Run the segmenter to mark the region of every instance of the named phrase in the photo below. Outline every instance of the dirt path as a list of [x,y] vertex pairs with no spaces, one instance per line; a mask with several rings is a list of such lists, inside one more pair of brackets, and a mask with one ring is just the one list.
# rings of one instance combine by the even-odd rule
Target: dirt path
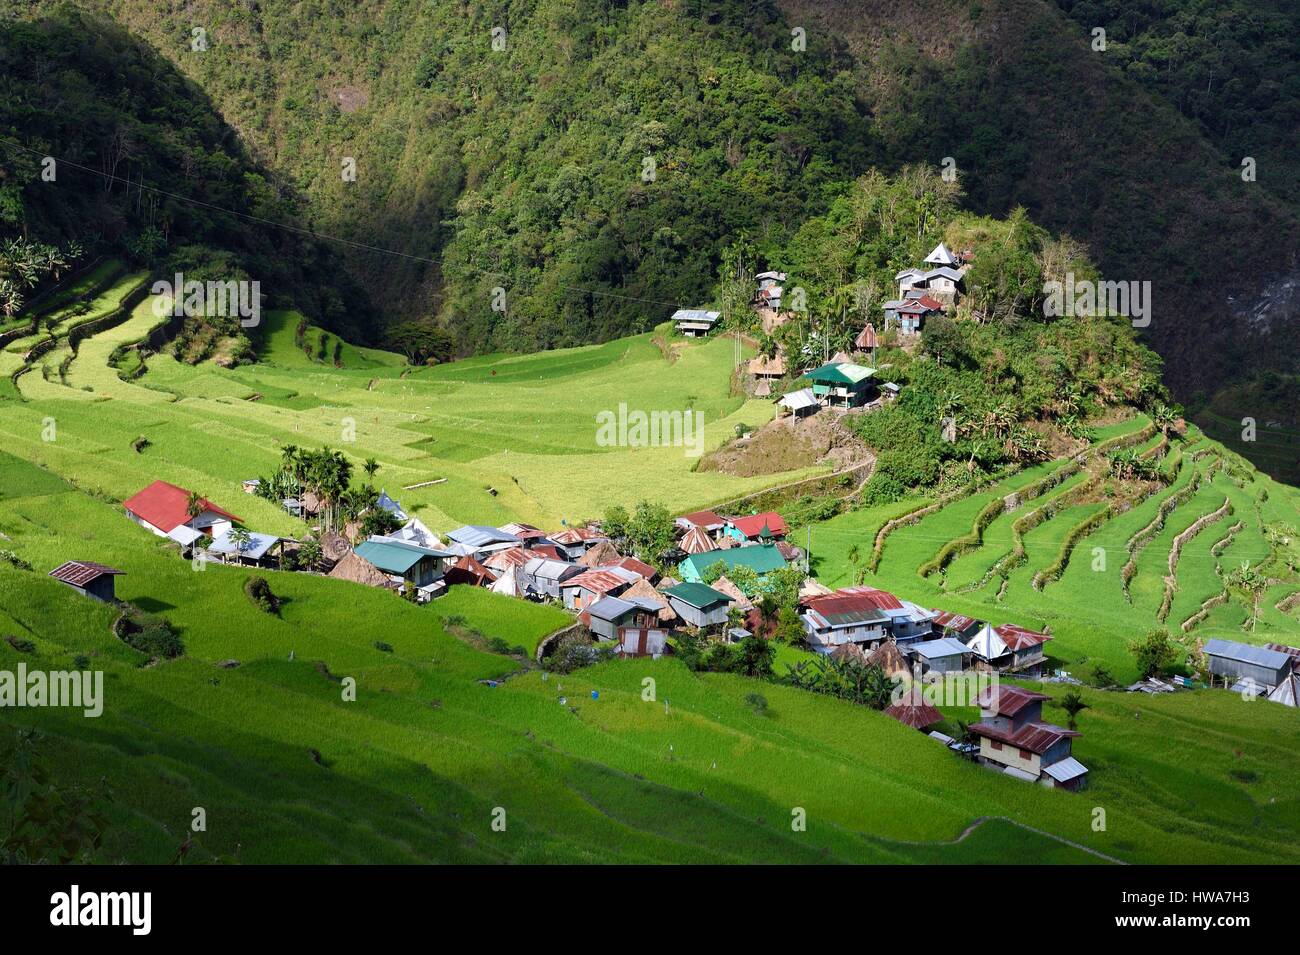
[[1112,864],[1129,865],[1125,861],[1106,854],[1077,842],[1031,826],[1005,816],[981,816],[976,819],[952,840],[929,842],[901,842],[905,845],[929,846],[940,845],[945,846],[958,845],[986,823],[996,821],[1007,823],[1032,833],[1055,841],[1075,849],[1092,855]]

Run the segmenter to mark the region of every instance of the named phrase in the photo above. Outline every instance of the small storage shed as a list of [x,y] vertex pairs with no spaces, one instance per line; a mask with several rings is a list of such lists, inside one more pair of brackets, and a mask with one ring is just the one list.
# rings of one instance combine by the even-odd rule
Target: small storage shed
[[105,602],[115,602],[115,576],[124,575],[124,571],[93,562],[73,560],[64,563],[50,572],[49,576],[63,583],[83,595]]

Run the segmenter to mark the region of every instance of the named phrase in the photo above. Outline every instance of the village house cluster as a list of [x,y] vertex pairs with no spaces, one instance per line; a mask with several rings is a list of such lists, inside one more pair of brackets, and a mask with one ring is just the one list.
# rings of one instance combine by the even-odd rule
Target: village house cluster
[[[854,339],[854,355],[839,351],[819,366],[805,369],[798,377],[811,383],[781,395],[777,403],[782,412],[799,419],[824,408],[873,410],[898,397],[900,386],[882,375],[882,369],[862,362],[873,361],[880,340],[874,323],[867,323]],[[917,338],[929,316],[949,311],[961,296],[974,251],[953,252],[942,242],[924,260],[924,268],[910,267],[897,273],[898,296],[883,303],[883,332],[896,329],[901,341]],[[784,310],[786,272],[768,271],[755,275],[756,289],[752,304],[764,333],[770,336],[790,318],[789,312]],[[771,397],[773,385],[789,377],[794,359],[778,347],[776,354],[762,354],[750,360],[745,369],[752,382],[754,397]],[[706,337],[720,325],[722,313],[705,309],[678,309],[671,317],[675,331],[687,337]]]

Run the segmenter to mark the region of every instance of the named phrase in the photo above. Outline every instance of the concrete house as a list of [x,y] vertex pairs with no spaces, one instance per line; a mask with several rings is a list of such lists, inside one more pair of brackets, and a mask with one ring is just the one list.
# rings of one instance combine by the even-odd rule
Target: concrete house
[[715,536],[724,528],[726,520],[711,510],[706,510],[689,513],[675,518],[676,527],[685,533],[694,528],[698,528],[711,537]]
[[941,301],[950,302],[954,300],[964,279],[964,272],[958,269],[944,266],[932,270],[923,274],[917,282],[917,286],[925,288],[928,293]]
[[999,769],[1009,775],[1051,787],[1078,789],[1084,784],[1088,770],[1072,756],[1072,740],[1079,733],[1042,721],[1041,706],[1050,697],[1012,686],[1000,685],[984,689],[979,698],[981,721],[968,727],[979,739],[978,762]]
[[190,514],[189,500],[192,492],[164,481],[156,481],[123,502],[128,518],[159,536],[172,538],[184,547],[189,547],[203,535],[215,540],[231,530],[235,523],[242,523],[242,519],[203,498],[197,501],[198,513]]
[[728,596],[698,582],[686,582],[664,591],[670,606],[684,623],[690,626],[701,628],[727,623],[730,600]]
[[899,299],[905,299],[907,291],[921,287],[921,280],[927,271],[917,268],[907,268],[897,273],[895,279],[898,283],[899,290],[898,295]]
[[109,603],[115,602],[115,576],[125,575],[124,571],[93,562],[73,560],[65,562],[49,572],[49,576],[63,583],[84,596]]
[[1231,686],[1248,679],[1267,693],[1278,686],[1292,670],[1292,657],[1287,653],[1263,647],[1219,639],[1211,639],[1204,644],[1204,652],[1210,673],[1227,685]]

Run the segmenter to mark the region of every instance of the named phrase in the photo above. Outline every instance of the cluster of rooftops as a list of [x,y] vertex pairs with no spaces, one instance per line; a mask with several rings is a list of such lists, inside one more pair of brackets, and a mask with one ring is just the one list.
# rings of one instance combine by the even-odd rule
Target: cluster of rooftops
[[[776,511],[726,517],[708,509],[676,517],[675,578],[633,555],[622,553],[596,523],[549,532],[528,524],[465,525],[438,535],[384,493],[377,504],[405,521],[397,531],[352,542],[337,533],[320,535],[329,576],[410,593],[425,601],[456,585],[480,586],[516,598],[563,603],[598,640],[614,643],[622,656],[657,656],[670,651],[668,638],[680,626],[709,631],[733,642],[757,633],[769,636],[774,624],[727,575],[742,568],[759,576],[800,563],[803,553],[787,540],[787,524]],[[905,724],[924,731],[944,717],[920,695],[921,682],[969,672],[1039,679],[1046,661],[1044,647],[1052,635],[1008,623],[997,624],[948,611],[926,608],[878,588],[860,585],[831,590],[805,573],[797,604],[809,648],[837,660],[879,665],[889,676],[907,677],[915,688],[885,711]],[[982,719],[968,729],[980,740],[977,747],[929,733],[979,761],[1017,777],[1070,789],[1081,785],[1088,771],[1071,755],[1070,740],[1079,734],[1042,721],[1041,706],[1048,696],[995,683],[978,699]],[[242,530],[239,516],[178,486],[158,480],[123,503],[132,521],[190,552],[241,564],[268,565],[297,540]],[[1278,645],[1263,647],[1211,639],[1203,647],[1210,673],[1238,691],[1251,690],[1292,707],[1300,701],[1300,649]],[[87,596],[113,601],[115,580],[123,571],[91,561],[69,560],[49,574]]]
[[[896,328],[903,337],[918,335],[928,315],[945,312],[953,305],[962,288],[973,253],[970,249],[955,254],[942,241],[924,260],[925,268],[907,268],[896,274],[898,297],[883,303],[884,330]],[[896,397],[900,387],[892,381],[876,381],[880,369],[859,363],[853,356],[840,352],[820,366],[803,371],[800,377],[812,383],[779,396],[778,405],[798,418],[824,407],[875,407]],[[757,290],[753,303],[763,321],[764,331],[770,331],[787,321],[789,316],[781,311],[786,273],[770,271],[756,275]],[[784,354],[758,356],[748,363],[748,373],[755,381],[754,396],[770,396],[772,382],[786,376],[791,368]],[[698,308],[676,310],[671,319],[677,332],[688,337],[705,337],[716,328],[723,317],[721,312]],[[874,323],[867,323],[853,343],[859,353],[874,355],[878,340]]]

